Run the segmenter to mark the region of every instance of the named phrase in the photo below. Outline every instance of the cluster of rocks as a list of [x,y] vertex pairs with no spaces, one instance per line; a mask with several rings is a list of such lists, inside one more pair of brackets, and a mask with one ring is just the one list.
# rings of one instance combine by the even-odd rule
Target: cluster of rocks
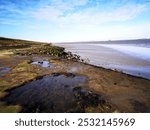
[[26,56],[38,54],[36,55],[49,55],[55,57],[64,58],[70,60],[84,62],[83,58],[82,60],[81,57],[78,55],[74,54],[71,52],[65,52],[65,48],[56,46],[54,46],[47,44],[49,45],[41,45],[37,47],[32,47],[28,49],[20,50],[14,50],[13,52],[18,55],[26,55]]
[[45,54],[55,56],[59,56],[64,55],[63,52],[64,52],[64,48],[55,46],[47,45],[41,45],[37,47],[32,47],[28,49],[20,50],[15,50],[14,52],[15,54],[24,55],[28,55],[39,54],[42,55],[40,54]]
[[71,60],[84,62],[84,61],[79,55],[75,54],[74,54],[71,52],[67,52],[65,58]]

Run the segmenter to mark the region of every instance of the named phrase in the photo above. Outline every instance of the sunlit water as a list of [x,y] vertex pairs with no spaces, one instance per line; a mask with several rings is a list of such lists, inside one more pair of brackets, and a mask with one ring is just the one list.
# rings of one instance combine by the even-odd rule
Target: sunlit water
[[30,64],[36,65],[40,65],[40,66],[45,68],[46,67],[51,67],[50,63],[47,61],[35,61]]
[[131,45],[120,45],[114,44],[110,45],[100,44],[94,44],[97,46],[101,46],[111,48],[121,52],[127,54],[131,56],[136,57],[140,59],[143,59],[150,62],[150,47],[146,46],[145,47],[141,46]]
[[106,44],[98,43],[95,44],[91,43],[67,43],[68,44],[63,43],[58,45],[66,48],[66,51],[70,51],[81,56],[82,58],[87,59],[88,59],[89,63],[94,65],[110,69],[122,71],[122,72],[136,76],[145,78],[150,79],[150,44],[117,44],[110,44],[104,43]]

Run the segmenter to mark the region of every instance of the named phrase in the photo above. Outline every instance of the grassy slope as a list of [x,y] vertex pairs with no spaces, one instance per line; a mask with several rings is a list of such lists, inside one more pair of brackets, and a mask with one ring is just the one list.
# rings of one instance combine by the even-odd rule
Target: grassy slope
[[31,45],[36,44],[48,44],[46,42],[42,42],[30,41],[26,40],[14,39],[8,38],[0,37],[0,45],[18,45],[27,44],[25,45],[29,44],[33,44]]
[[[32,66],[27,63],[31,60],[25,60],[23,58],[21,61],[17,59],[14,59],[11,55],[14,54],[18,54],[30,56],[28,55],[33,54],[47,54],[55,56],[58,56],[64,52],[64,48],[53,46],[50,44],[43,42],[38,42],[15,39],[5,38],[0,37],[0,67],[3,67],[3,64],[7,66],[7,65],[11,67],[12,65],[12,72],[8,73],[8,76],[6,73],[6,76],[2,74],[0,78],[0,98],[1,98],[8,94],[6,91],[19,85],[30,80],[32,80],[41,74],[41,75],[45,75],[47,73],[37,66]],[[14,106],[9,106],[6,104],[2,102],[0,102],[0,112],[16,112],[20,110],[20,107],[16,105]],[[6,56],[10,55],[9,57]],[[29,58],[30,59],[29,56],[27,59]],[[15,66],[13,64],[14,62]],[[9,80],[8,81],[8,82],[5,81]],[[17,63],[22,63],[20,64]]]
[[27,40],[13,39],[0,37],[0,50],[6,49],[21,48],[29,47],[33,46],[37,46],[41,44],[47,44],[49,43],[42,42],[28,41]]

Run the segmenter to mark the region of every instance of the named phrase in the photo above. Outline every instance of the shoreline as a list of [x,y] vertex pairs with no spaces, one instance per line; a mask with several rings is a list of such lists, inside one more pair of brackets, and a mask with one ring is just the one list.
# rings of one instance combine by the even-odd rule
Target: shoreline
[[130,77],[142,79],[150,81],[150,79],[138,76],[129,74],[122,71],[118,69],[113,69],[107,68],[100,66],[95,65],[88,63],[84,63],[82,64],[86,64],[93,67],[106,70],[111,71],[112,71],[122,74],[126,75]]
[[[34,54],[21,56],[22,55],[7,55],[7,52],[4,56],[0,56],[1,66],[12,69],[8,72],[4,73],[0,73],[0,80],[1,84],[0,89],[0,99],[7,97],[14,90],[21,91],[16,88],[22,88],[24,85],[29,84],[33,81],[37,81],[39,77],[43,78],[45,75],[50,76],[54,76],[54,78],[59,78],[59,76],[65,76],[65,80],[78,76],[85,76],[88,80],[83,84],[77,85],[77,88],[84,89],[90,93],[86,98],[88,102],[87,107],[86,105],[82,108],[83,112],[112,112],[116,111],[121,112],[149,112],[150,106],[149,100],[150,100],[149,94],[150,90],[150,80],[142,78],[133,76],[119,72],[93,65],[76,61],[61,58],[58,56],[57,58],[48,54]],[[24,107],[16,103],[15,105],[4,103],[6,102],[0,102],[1,112],[18,112]],[[92,96],[97,95],[103,95],[104,101],[109,104],[104,104],[93,106],[90,101],[88,96]],[[48,61],[52,67],[41,67],[40,65],[34,65],[30,64],[33,61],[39,61],[40,64],[44,61]],[[106,109],[108,105],[113,107],[111,109]],[[66,81],[62,80],[63,84],[71,81]],[[97,97],[93,100],[97,102]],[[83,97],[86,95],[81,95],[77,95]],[[80,92],[78,89],[77,92]],[[30,53],[24,52],[28,54]],[[72,109],[69,111],[73,111]]]
[[[146,60],[143,59],[135,56],[124,53],[118,50],[111,48],[106,46],[108,45],[100,44],[97,46],[90,44],[84,44],[86,45],[81,44],[75,45],[77,46],[70,44],[54,44],[66,48],[66,51],[70,51],[76,54],[81,56],[84,59],[88,59],[89,64],[91,64],[102,67],[107,69],[116,70],[120,71],[124,73],[138,77],[147,78],[145,79],[150,79],[150,62],[148,59]],[[121,46],[120,44],[119,48]],[[133,48],[132,46],[131,50]],[[111,45],[114,46],[116,45]],[[118,46],[117,44],[116,46]],[[122,47],[124,47],[123,45]],[[148,53],[147,55],[149,55]],[[140,50],[140,47],[139,48]],[[147,49],[148,51],[148,48]]]

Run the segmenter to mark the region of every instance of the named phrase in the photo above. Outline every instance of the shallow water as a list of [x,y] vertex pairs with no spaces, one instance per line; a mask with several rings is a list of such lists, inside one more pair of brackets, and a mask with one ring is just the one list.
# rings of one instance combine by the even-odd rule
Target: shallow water
[[68,44],[70,43],[64,44],[66,43],[61,44],[61,43],[56,45],[58,45],[66,48],[66,51],[70,51],[81,56],[81,58],[86,59],[88,59],[90,64],[91,64],[109,69],[116,69],[123,72],[128,74],[145,78],[150,79],[150,44],[134,44],[118,44],[120,43],[114,44],[106,44],[108,43],[102,44],[100,43],[92,44],[92,42],[90,43],[79,43],[77,44],[73,43]]
[[149,62],[150,62],[150,52],[149,54],[150,50],[150,47],[146,46],[142,46],[132,45],[122,45],[114,44],[110,45],[100,44],[94,44],[97,46],[101,46],[111,48],[124,53],[131,56],[141,59],[143,59]]
[[52,67],[48,61],[35,61],[31,63],[31,64],[35,65],[33,64],[37,65],[41,65],[40,66],[45,68],[46,67]]
[[22,112],[85,112],[85,108],[89,106],[92,107],[98,106],[100,104],[107,106],[107,110],[112,108],[108,105],[107,105],[105,100],[102,97],[102,95],[94,93],[83,88],[80,87],[83,86],[86,81],[86,77],[72,74],[71,73],[61,74],[57,73],[50,76],[46,76],[41,79],[36,80],[19,87],[10,91],[8,96],[1,100],[9,104],[18,104],[22,106],[23,107]]
[[142,77],[145,78],[150,79],[150,66],[127,66],[123,65],[125,66],[121,65],[123,66],[113,65],[106,65],[105,68],[112,68],[113,70],[117,70],[127,74],[133,75],[138,77]]
[[10,71],[12,69],[10,68],[0,67],[0,73],[6,73]]

